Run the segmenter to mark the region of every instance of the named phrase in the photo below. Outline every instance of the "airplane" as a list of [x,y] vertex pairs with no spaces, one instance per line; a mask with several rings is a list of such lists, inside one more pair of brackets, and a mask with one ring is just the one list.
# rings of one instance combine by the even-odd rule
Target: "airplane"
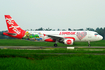
[[103,37],[96,32],[92,31],[26,31],[20,28],[16,22],[14,21],[10,15],[4,15],[5,17],[6,22],[8,30],[8,32],[4,32],[3,34],[7,36],[8,36],[20,39],[24,39],[32,41],[42,41],[51,42],[55,42],[54,46],[57,47],[57,43],[59,43],[57,42],[69,45],[73,45],[73,43],[78,41],[83,42],[88,42],[88,46],[90,46],[90,42],[93,41],[98,41],[103,39]]

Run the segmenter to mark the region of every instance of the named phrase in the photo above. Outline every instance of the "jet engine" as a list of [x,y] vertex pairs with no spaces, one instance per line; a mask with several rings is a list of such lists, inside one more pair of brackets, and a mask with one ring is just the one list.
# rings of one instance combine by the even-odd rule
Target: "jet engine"
[[73,39],[64,39],[64,44],[71,45],[73,45]]

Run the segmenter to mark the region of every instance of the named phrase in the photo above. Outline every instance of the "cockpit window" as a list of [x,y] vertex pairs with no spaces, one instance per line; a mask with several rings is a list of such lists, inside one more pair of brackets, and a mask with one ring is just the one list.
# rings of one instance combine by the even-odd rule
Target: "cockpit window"
[[97,33],[95,33],[95,35],[100,35]]

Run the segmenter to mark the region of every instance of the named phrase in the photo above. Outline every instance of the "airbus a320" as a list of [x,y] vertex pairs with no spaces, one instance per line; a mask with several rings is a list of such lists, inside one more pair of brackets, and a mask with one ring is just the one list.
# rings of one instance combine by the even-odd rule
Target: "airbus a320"
[[20,28],[16,22],[14,21],[10,15],[3,15],[5,16],[6,24],[7,24],[8,32],[4,32],[3,34],[8,36],[20,39],[24,39],[32,41],[42,41],[51,42],[55,42],[54,46],[57,47],[57,42],[69,45],[73,45],[73,43],[77,41],[84,42],[88,42],[89,47],[90,46],[90,42],[93,41],[98,41],[103,39],[103,37],[96,32],[92,31],[26,31]]

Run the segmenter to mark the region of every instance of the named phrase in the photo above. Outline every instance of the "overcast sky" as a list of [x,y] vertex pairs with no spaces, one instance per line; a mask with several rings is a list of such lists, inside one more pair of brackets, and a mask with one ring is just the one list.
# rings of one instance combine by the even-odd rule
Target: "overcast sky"
[[105,0],[0,0],[0,31],[5,30],[7,30],[6,21],[5,23],[4,15],[11,15],[13,19],[17,22],[20,27],[25,30],[26,29],[32,29],[41,28],[39,27],[47,28],[58,29],[58,28],[62,29],[66,29],[70,28],[73,29],[84,28],[84,29],[89,27],[94,29],[98,27],[100,28],[100,27],[104,28],[105,26]]

